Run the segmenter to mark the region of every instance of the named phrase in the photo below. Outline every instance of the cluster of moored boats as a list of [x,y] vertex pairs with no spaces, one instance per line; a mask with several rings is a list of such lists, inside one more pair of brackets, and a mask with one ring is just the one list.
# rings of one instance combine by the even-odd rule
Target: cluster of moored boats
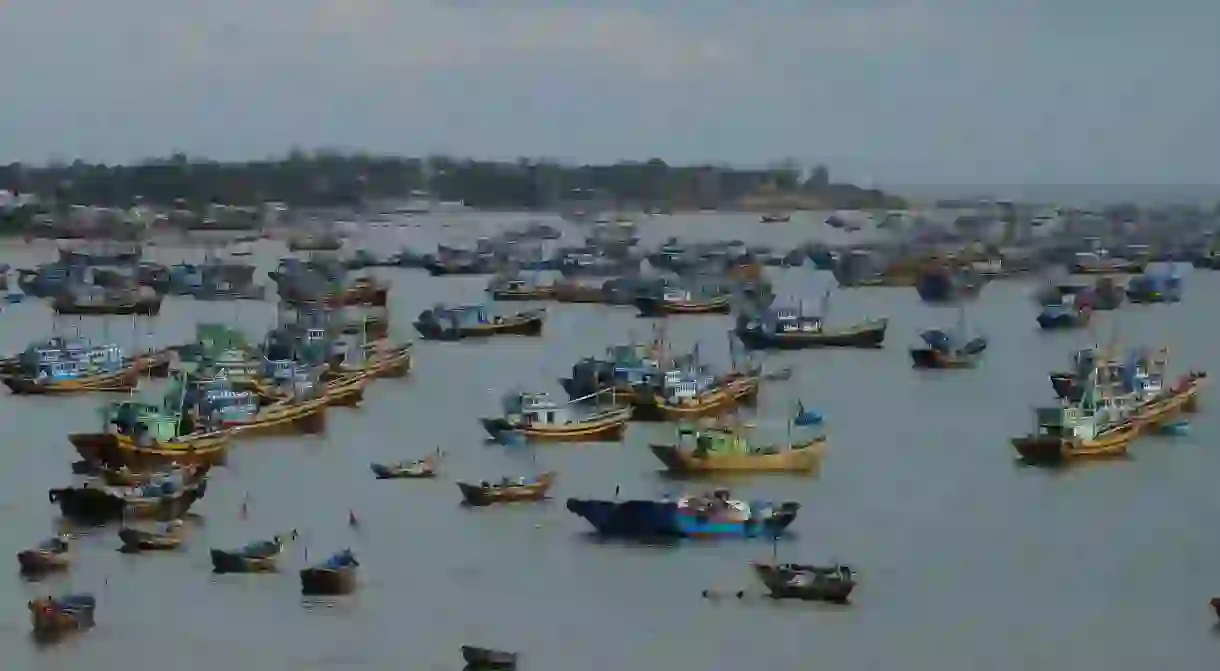
[[[30,345],[23,351],[0,361],[0,378],[14,394],[62,395],[92,392],[126,392],[128,398],[103,404],[98,429],[66,436],[81,458],[71,466],[76,482],[49,490],[48,499],[71,524],[93,526],[119,521],[119,550],[135,553],[180,550],[189,536],[191,505],[205,496],[211,468],[223,464],[233,444],[263,435],[323,432],[329,408],[359,405],[367,386],[375,379],[407,376],[413,366],[411,345],[395,345],[384,338],[389,318],[385,308],[388,285],[365,278],[348,279],[345,268],[322,259],[302,261],[288,259],[271,275],[281,289],[280,322],[259,344],[250,344],[239,330],[220,324],[199,324],[193,342],[161,350],[134,354],[120,345],[57,337]],[[96,600],[87,593],[31,601],[33,629],[39,636],[53,636],[91,626]],[[273,572],[285,543],[296,536],[295,532],[233,548],[210,550],[216,572]],[[355,588],[358,563],[350,550],[343,550],[299,572],[303,594],[343,594]],[[33,575],[68,570],[72,563],[72,537],[58,535],[17,554],[22,573]],[[160,398],[149,398],[138,389],[143,377],[170,378],[169,390]]]
[[[119,550],[135,553],[179,551],[189,543],[191,506],[206,494],[209,475],[236,442],[264,434],[321,432],[330,407],[357,405],[374,378],[406,376],[412,369],[412,347],[387,342],[389,285],[377,279],[349,276],[352,264],[321,255],[305,260],[286,258],[270,275],[280,299],[280,324],[256,344],[223,324],[200,324],[193,342],[155,352],[55,337],[0,361],[0,378],[14,394],[129,393],[129,398],[104,405],[99,429],[67,436],[81,458],[71,468],[83,481],[49,490],[47,499],[75,524],[97,525],[118,521]],[[674,353],[660,326],[651,342],[622,344],[576,362],[560,383],[569,399],[557,400],[544,391],[516,389],[504,395],[498,415],[478,419],[491,440],[504,445],[622,440],[631,421],[674,423],[674,439],[648,445],[652,455],[672,474],[816,471],[827,444],[820,414],[800,406],[789,418],[787,442],[756,445],[746,423],[725,416],[754,401],[762,386],[788,379],[793,369],[772,371],[751,358],[748,351],[836,347],[882,348],[889,320],[881,317],[842,327],[828,327],[829,292],[815,313],[802,304],[777,306],[762,272],[763,263],[755,255],[730,256],[703,249],[693,256],[672,241],[648,259],[651,264],[698,271],[667,278],[615,278],[593,288],[574,280],[618,269],[560,265],[567,277],[546,285],[521,271],[499,275],[486,288],[492,300],[631,305],[645,318],[734,313],[730,370],[715,371],[693,350]],[[1169,381],[1164,352],[1118,352],[1112,347],[1077,352],[1070,371],[1050,375],[1060,401],[1036,411],[1036,430],[1011,442],[1023,460],[1033,463],[1059,463],[1088,458],[1122,456],[1139,435],[1183,425],[1182,414],[1194,410],[1205,373],[1193,372]],[[725,488],[650,499],[569,498],[565,506],[602,536],[638,539],[778,538],[796,521],[800,502],[737,498]],[[484,304],[436,305],[418,315],[413,326],[424,340],[448,341],[505,335],[541,336],[547,319],[546,307],[503,312]],[[781,563],[752,562],[751,572],[773,598],[847,602],[858,577],[850,566]],[[1087,315],[1104,304],[1179,300],[1181,282],[1143,274],[1120,289],[1107,276],[1095,285],[1055,285],[1053,298],[1040,296],[1042,327],[1047,308],[1071,303],[1064,314]],[[968,333],[962,306],[956,327],[925,330],[909,353],[915,368],[973,368],[987,349],[987,337]],[[532,475],[456,482],[463,504],[475,507],[546,500],[560,474],[550,470]],[[954,263],[922,267],[908,279],[928,302],[948,302],[976,294],[996,274]],[[33,629],[42,636],[91,627],[97,600],[88,593],[30,601]],[[216,572],[276,573],[284,546],[296,538],[295,531],[234,548],[209,550]],[[340,595],[357,590],[360,563],[348,548],[298,572],[303,594]],[[22,571],[33,575],[70,569],[73,537],[62,533],[17,554]],[[425,458],[369,465],[376,479],[438,478],[445,455],[440,448]],[[475,667],[516,668],[517,653],[467,646],[463,657]],[[481,272],[485,266],[431,258],[418,263],[436,274]],[[138,387],[144,377],[170,378],[169,391],[158,399],[143,398]],[[334,241],[304,237],[293,241],[296,250],[334,250]],[[598,241],[599,249],[628,249],[638,240],[624,234]],[[60,259],[70,278],[77,278],[80,258]]]

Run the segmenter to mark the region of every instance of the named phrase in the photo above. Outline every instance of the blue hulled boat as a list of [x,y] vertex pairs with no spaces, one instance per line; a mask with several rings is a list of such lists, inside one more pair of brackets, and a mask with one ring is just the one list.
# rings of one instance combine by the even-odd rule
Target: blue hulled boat
[[709,494],[683,498],[676,501],[663,500],[659,501],[642,500],[614,501],[570,498],[567,502],[567,509],[588,521],[600,535],[636,539],[665,538],[774,537],[783,533],[796,517],[801,504],[787,501],[778,506],[766,501],[747,502],[730,498],[728,490],[718,490]]
[[1147,273],[1131,278],[1126,287],[1126,294],[1131,303],[1160,303],[1179,302],[1182,298],[1183,287],[1181,276],[1175,273]]

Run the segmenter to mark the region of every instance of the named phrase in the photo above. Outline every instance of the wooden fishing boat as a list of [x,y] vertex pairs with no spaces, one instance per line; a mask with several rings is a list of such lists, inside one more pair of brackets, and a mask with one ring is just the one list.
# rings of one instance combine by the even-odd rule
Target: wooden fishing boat
[[720,414],[755,398],[760,388],[761,378],[757,373],[733,375],[704,389],[699,389],[691,382],[679,385],[678,391],[686,390],[692,393],[663,395],[664,391],[651,390],[637,393],[632,400],[632,419],[640,421],[676,421],[697,417]]
[[732,308],[730,295],[718,295],[706,297],[697,297],[687,290],[671,288],[659,296],[640,296],[634,300],[641,317],[662,317],[672,315],[713,314],[728,314]]
[[1181,413],[1194,411],[1197,406],[1197,397],[1206,378],[1206,373],[1196,371],[1183,376],[1170,388],[1154,395],[1136,408],[1134,419],[1147,429],[1157,429],[1178,418]]
[[913,367],[931,369],[962,369],[975,367],[982,357],[988,345],[988,339],[980,335],[967,341],[965,323],[964,308],[959,306],[959,319],[957,328],[952,333],[937,329],[927,330],[920,334],[926,346],[909,349]]
[[185,434],[166,440],[153,439],[139,444],[132,436],[118,433],[80,433],[70,434],[68,439],[83,459],[93,462],[120,466],[125,465],[135,469],[153,469],[171,464],[210,465],[224,464],[232,435],[229,430]]
[[357,569],[360,565],[349,548],[348,549],[335,554],[320,564],[300,570],[302,594],[331,596],[348,594],[354,591],[357,585]]
[[1142,431],[1144,423],[1134,417],[1138,400],[1135,395],[1122,389],[1122,380],[1113,379],[1105,370],[1095,368],[1090,374],[1079,403],[1065,402],[1035,409],[1035,430],[1031,434],[1011,439],[1012,444],[1024,461],[1033,464],[1055,464],[1082,459],[1111,458],[1126,456],[1128,446]]
[[95,622],[94,615],[96,600],[92,594],[71,594],[59,597],[42,597],[28,602],[28,608],[31,614],[31,621],[34,634],[39,637],[50,637],[91,628]]
[[324,432],[327,423],[326,408],[331,405],[331,400],[326,394],[316,398],[300,400],[281,398],[260,408],[251,421],[231,426],[226,430],[234,435],[245,437],[263,435],[276,435],[284,433],[298,433],[314,434]]
[[122,543],[120,551],[127,553],[137,553],[145,551],[155,551],[174,550],[180,548],[183,540],[181,520],[176,519],[168,522],[163,528],[154,530],[129,527],[124,527],[119,530],[118,535]]
[[592,285],[574,280],[560,280],[551,285],[552,294],[551,299],[559,303],[582,304],[601,304],[606,302],[606,295],[601,285]]
[[437,474],[436,461],[431,457],[422,459],[406,461],[391,464],[373,463],[369,465],[377,479],[413,479],[434,478]]
[[323,379],[333,379],[340,376],[355,374],[364,374],[377,378],[399,378],[407,376],[411,372],[413,348],[410,344],[391,346],[379,343],[371,343],[365,346],[364,361],[355,366],[347,364],[332,364],[323,375]]
[[361,372],[354,373],[347,373],[331,379],[323,383],[321,392],[329,407],[356,407],[363,401],[365,389],[374,378],[372,374]]
[[847,565],[820,566],[793,564],[777,564],[761,562],[750,562],[755,574],[768,590],[771,597],[777,599],[796,599],[808,601],[826,601],[836,603],[847,603],[856,583],[854,572]]
[[456,483],[462,494],[464,503],[473,506],[484,506],[496,503],[531,502],[544,499],[555,480],[556,474],[552,472],[544,472],[532,480],[503,478],[498,484],[485,481],[475,484],[463,482]]
[[162,488],[153,489],[147,487],[125,488],[85,485],[77,487],[54,489],[48,491],[48,501],[59,505],[62,514],[65,518],[88,524],[99,524],[118,519],[158,519],[167,520],[180,518],[186,514],[194,503],[206,494],[208,480],[204,479],[193,485],[183,485],[171,491],[166,491]]
[[71,315],[130,315],[155,316],[159,314],[163,298],[161,294],[156,293],[133,298],[128,298],[100,301],[79,301],[73,296],[66,294],[58,295],[52,302],[52,307],[56,314]]
[[70,565],[70,549],[68,537],[61,535],[45,540],[36,547],[23,550],[17,553],[17,558],[21,573],[28,575],[40,575],[46,573],[67,570]]
[[426,340],[459,340],[467,338],[488,337],[498,335],[519,335],[536,336],[541,335],[546,314],[544,309],[532,310],[509,315],[489,315],[484,306],[475,305],[448,307],[437,305],[433,309],[422,312],[414,324],[415,329]]
[[277,559],[283,548],[283,541],[278,535],[269,541],[256,541],[239,548],[232,550],[210,549],[210,555],[214,573],[261,573],[274,572],[278,570]]
[[9,375],[3,377],[2,381],[14,394],[25,395],[63,395],[96,392],[107,392],[126,393],[135,390],[140,376],[144,369],[136,365],[129,365],[119,370],[111,372],[86,374],[74,377],[57,378],[53,377],[36,377]]
[[786,445],[753,446],[737,431],[727,428],[711,428],[694,431],[692,444],[683,445],[682,433],[674,444],[649,444],[650,451],[673,473],[740,472],[810,472],[816,469],[825,450],[826,436],[819,435]]
[[888,325],[888,318],[872,319],[842,328],[827,328],[820,316],[804,315],[801,308],[764,309],[759,315],[740,315],[734,332],[745,346],[752,349],[774,349],[789,350],[828,347],[879,348],[883,345]]
[[467,665],[467,669],[478,670],[515,671],[517,668],[519,655],[517,653],[464,645],[460,647],[462,656]]
[[581,409],[578,404],[588,399],[574,399],[562,405],[553,401],[549,395],[543,392],[511,392],[503,398],[503,415],[495,418],[483,418],[479,421],[491,437],[502,442],[510,436],[523,438],[527,441],[573,442],[621,439],[632,413],[631,407],[611,407],[589,411]]
[[554,296],[554,287],[547,285],[541,285],[519,278],[504,279],[500,278],[493,278],[489,284],[487,291],[495,301],[529,301],[548,300]]

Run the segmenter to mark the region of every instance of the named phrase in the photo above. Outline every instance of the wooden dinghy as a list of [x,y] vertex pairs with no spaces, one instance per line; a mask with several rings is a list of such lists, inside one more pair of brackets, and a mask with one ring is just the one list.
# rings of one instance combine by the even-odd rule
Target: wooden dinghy
[[437,474],[436,462],[431,456],[423,459],[406,461],[391,464],[371,463],[370,468],[378,479],[413,479],[434,478]]
[[96,608],[96,598],[89,593],[63,595],[59,597],[42,597],[28,602],[33,632],[37,638],[56,637],[73,632],[86,630],[95,625],[94,612]]
[[299,570],[303,595],[333,596],[349,594],[354,591],[357,585],[357,569],[360,565],[349,548],[333,555],[319,565]]
[[23,550],[17,553],[17,558],[21,573],[29,576],[67,570],[70,565],[70,548],[69,539],[65,534],[45,540],[36,547]]
[[95,392],[110,392],[127,393],[135,390],[140,376],[144,369],[134,363],[114,372],[91,375],[68,379],[57,380],[16,375],[3,376],[3,382],[14,394],[25,395],[62,395]]
[[531,502],[544,499],[555,480],[556,476],[555,472],[544,472],[531,481],[519,477],[514,481],[504,477],[498,484],[485,481],[475,484],[463,482],[456,483],[462,494],[464,503],[473,506],[484,506],[498,503]]
[[[456,308],[437,307],[431,310],[425,310],[413,324],[418,333],[425,339],[454,341],[469,338],[479,338],[500,335],[515,335],[538,336],[542,334],[546,314],[545,309],[530,310],[508,315],[488,315],[482,306],[460,306]],[[475,319],[470,319],[468,315],[474,315]]]
[[91,462],[109,464],[116,467],[125,465],[136,470],[148,470],[175,464],[212,466],[224,463],[232,434],[228,430],[193,433],[165,441],[151,440],[144,444],[138,444],[131,436],[117,433],[78,433],[69,435],[68,439],[83,459]]
[[137,553],[147,551],[156,551],[175,550],[181,547],[183,539],[183,525],[181,520],[176,519],[168,522],[163,528],[154,530],[129,527],[124,527],[119,530],[118,535],[122,545],[119,550],[126,553]]
[[650,444],[649,447],[655,457],[663,463],[669,472],[688,474],[718,472],[812,472],[817,468],[825,451],[826,437],[821,435],[787,446],[772,445],[753,447],[740,435],[730,430],[712,429],[696,432],[694,445],[686,446],[679,444]]
[[229,550],[210,549],[210,555],[214,573],[222,574],[227,573],[265,573],[278,571],[277,559],[283,549],[283,539],[278,535],[269,541],[255,541],[237,549]]
[[847,603],[856,585],[855,575],[852,569],[845,565],[819,566],[795,564],[777,564],[752,561],[751,565],[756,576],[768,590],[770,597],[777,599],[795,599],[807,601],[825,601],[835,603]]
[[732,308],[730,295],[723,295],[702,299],[692,297],[689,293],[683,292],[683,296],[670,295],[654,297],[646,296],[636,298],[635,303],[641,317],[661,317],[675,315],[730,314]]
[[184,486],[172,492],[145,492],[135,488],[114,488],[88,485],[48,490],[48,498],[51,503],[59,504],[62,517],[87,524],[100,524],[119,519],[174,519],[183,517],[195,502],[206,495],[207,479],[196,484]]
[[467,665],[467,669],[483,671],[515,671],[518,667],[518,653],[497,650],[472,646],[462,645],[461,650],[462,656]]
[[655,392],[644,394],[636,394],[633,399],[632,419],[642,421],[674,421],[723,413],[756,397],[760,387],[761,377],[756,373],[731,376],[720,384],[680,402],[672,402]]

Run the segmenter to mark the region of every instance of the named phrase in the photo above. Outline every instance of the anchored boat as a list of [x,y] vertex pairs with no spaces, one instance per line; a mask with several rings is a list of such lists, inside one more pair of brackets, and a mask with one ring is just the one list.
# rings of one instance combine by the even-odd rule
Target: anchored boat
[[748,501],[733,499],[728,490],[718,489],[701,495],[682,497],[676,501],[666,500],[659,501],[643,500],[615,501],[569,498],[566,509],[591,523],[599,535],[642,539],[659,538],[775,537],[783,533],[796,518],[800,503],[788,502],[777,505],[767,501]]
[[508,315],[491,315],[483,305],[445,306],[437,303],[432,309],[423,311],[413,325],[422,337],[429,340],[452,340],[510,334],[536,336],[541,334],[545,317],[545,309],[531,310]]
[[753,446],[738,430],[727,427],[717,427],[692,431],[679,429],[677,442],[670,444],[649,444],[650,450],[671,472],[679,473],[732,472],[809,472],[815,470],[823,453],[826,440],[825,435],[819,435],[786,445]]
[[504,442],[512,437],[523,437],[526,441],[571,442],[621,439],[632,413],[631,407],[610,407],[591,410],[584,409],[576,404],[588,399],[579,398],[560,405],[544,392],[517,392],[506,394],[502,401],[503,415],[499,417],[481,419],[482,426],[493,439]]

